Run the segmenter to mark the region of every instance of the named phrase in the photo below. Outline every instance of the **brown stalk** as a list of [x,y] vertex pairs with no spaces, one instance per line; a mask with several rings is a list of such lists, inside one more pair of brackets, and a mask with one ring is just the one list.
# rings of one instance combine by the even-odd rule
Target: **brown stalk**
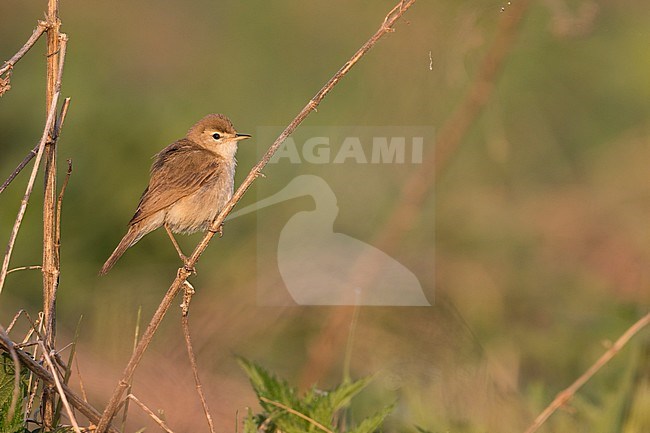
[[[43,218],[43,257],[42,266],[43,288],[44,337],[44,344],[48,351],[55,347],[56,317],[55,313],[56,295],[59,279],[60,270],[59,261],[59,250],[56,237],[57,209],[56,173],[57,135],[55,124],[47,130],[48,138],[45,151]],[[47,34],[46,104],[48,108],[60,90],[64,58],[63,54],[66,46],[66,36],[60,33],[59,0],[48,0],[46,17],[48,24]],[[43,426],[45,431],[50,431],[54,428],[55,392],[52,386],[44,386],[42,398]]]
[[133,394],[129,394],[126,398],[128,400],[132,400],[146,413],[167,433],[174,433],[166,424],[161,418],[155,415],[153,411],[152,411]]
[[[500,22],[495,39],[480,66],[476,76],[467,93],[449,119],[445,122],[436,138],[435,152],[431,149],[419,167],[404,183],[398,199],[385,223],[378,231],[372,244],[377,248],[387,253],[395,250],[405,235],[416,223],[423,204],[430,195],[435,183],[460,145],[472,125],[483,111],[493,91],[500,72],[516,40],[517,33],[529,4],[529,0],[522,0],[513,3],[507,10]],[[301,386],[308,386],[330,370],[336,359],[335,352],[331,347],[339,347],[346,334],[341,328],[348,325],[356,309],[344,306],[332,309],[320,334],[308,349],[309,358],[300,380]],[[352,275],[363,280],[355,282],[355,286],[362,287],[375,278],[372,264],[360,259],[357,269],[364,269],[363,275]]]
[[[55,387],[56,383],[52,374],[34,359],[32,355],[16,347],[15,343],[0,333],[0,349],[10,353],[14,350],[22,365],[29,369],[47,385]],[[100,418],[100,413],[93,407],[87,403],[81,398],[65,384],[61,384],[62,391],[66,396],[71,406],[75,407],[80,412],[92,422],[97,423]],[[110,427],[108,431],[112,433],[120,433],[117,429]]]
[[273,143],[262,158],[252,169],[224,208],[211,224],[211,228],[205,235],[197,246],[184,267],[179,269],[176,277],[162,300],[144,333],[136,351],[132,355],[97,427],[97,433],[102,433],[106,430],[114,415],[131,378],[135,371],[162,320],[186,279],[191,275],[192,269],[208,245],[214,234],[218,232],[226,218],[257,177],[262,176],[262,170],[282,143],[320,103],[324,98],[361,58],[387,33],[393,31],[392,27],[396,22],[413,4],[416,0],[402,0],[390,11],[377,31],[339,70],[306,105]]
[[181,322],[189,359],[195,382],[196,389],[203,408],[204,413],[211,433],[215,432],[212,418],[203,391],[198,372],[198,369],[196,359],[193,348],[189,326],[189,307],[192,297],[195,292],[190,283],[186,281],[184,287],[183,303],[181,304],[182,310]]
[[648,313],[628,328],[608,350],[586,371],[567,388],[558,394],[554,400],[545,408],[525,432],[526,433],[535,433],[549,417],[558,409],[566,404],[587,381],[588,381],[606,364],[628,343],[631,338],[645,327],[650,325],[650,313]]

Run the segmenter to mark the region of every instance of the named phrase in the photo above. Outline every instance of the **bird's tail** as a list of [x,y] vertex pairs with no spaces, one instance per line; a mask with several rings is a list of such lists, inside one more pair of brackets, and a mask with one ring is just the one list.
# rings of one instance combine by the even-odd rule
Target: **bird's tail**
[[137,223],[134,225],[130,226],[127,232],[120,242],[111,255],[104,264],[99,273],[99,275],[105,275],[115,264],[128,248],[137,242],[143,235],[142,230]]

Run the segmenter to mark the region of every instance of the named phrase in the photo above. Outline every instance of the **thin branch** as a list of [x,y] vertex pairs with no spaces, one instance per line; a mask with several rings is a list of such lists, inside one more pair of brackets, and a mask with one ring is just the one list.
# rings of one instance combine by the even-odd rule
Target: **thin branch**
[[186,281],[184,287],[183,303],[181,305],[182,309],[181,322],[189,359],[195,382],[197,392],[199,396],[209,427],[211,433],[215,432],[212,418],[203,391],[198,372],[195,354],[194,354],[189,326],[189,307],[192,297],[195,292],[194,289],[190,283]]
[[535,433],[547,419],[559,408],[566,404],[584,384],[588,381],[606,364],[627,344],[632,337],[645,327],[650,325],[650,313],[648,313],[627,329],[611,347],[584,373],[572,384],[567,388],[558,394],[556,397],[536,419],[530,427],[524,433]]
[[13,268],[7,271],[7,275],[8,274],[19,271],[26,270],[39,270],[43,268],[39,265],[32,265],[30,266],[23,266],[15,268]]
[[[32,355],[17,348],[14,342],[0,333],[0,349],[10,353],[13,348],[22,365],[26,367],[42,380],[46,384],[52,386],[57,386],[52,374],[35,360]],[[82,399],[65,384],[61,384],[62,391],[66,396],[70,404],[78,410],[92,422],[97,423],[100,418],[100,414],[97,410]],[[115,433],[120,433],[117,429],[110,427],[108,432]]]
[[0,195],[8,186],[22,170],[38,153],[40,146],[40,141],[28,154],[23,160],[9,176],[5,181],[0,188]]
[[59,379],[57,371],[52,361],[44,344],[40,341],[38,341],[46,361],[51,371],[52,376],[54,379],[56,387],[63,403],[65,409],[76,433],[81,433],[77,422],[75,417],[69,404],[65,393],[63,390],[62,385]]
[[387,15],[379,29],[321,89],[306,105],[273,143],[262,158],[252,169],[229,201],[213,221],[210,228],[195,249],[185,266],[179,269],[176,277],[158,307],[145,331],[136,351],[132,355],[115,390],[105,409],[100,422],[97,427],[96,433],[103,433],[114,416],[122,396],[128,386],[128,382],[134,373],[146,350],[161,322],[176,296],[183,286],[184,281],[191,275],[193,267],[208,245],[214,234],[218,232],[226,218],[257,177],[264,176],[261,172],[273,155],[284,141],[320,103],[333,88],[349,71],[385,34],[393,31],[392,27],[403,14],[414,4],[416,0],[401,0]]
[[7,335],[12,329],[15,324],[20,317],[23,314],[27,316],[30,323],[32,323],[26,310],[22,309],[15,314],[6,330]]
[[74,359],[75,367],[77,374],[79,378],[79,386],[81,391],[81,395],[83,399],[84,402],[87,402],[88,400],[80,370],[78,361],[78,357]]
[[273,405],[286,411],[287,412],[297,416],[307,421],[318,428],[327,433],[332,433],[334,432],[323,425],[309,417],[295,410],[294,409],[279,402],[274,401],[260,395],[260,400]]
[[[0,187],[0,195],[17,176],[28,163],[37,155],[40,146],[40,142],[32,149],[5,181]],[[54,136],[58,138],[69,107],[70,98],[65,98],[61,111],[60,115],[55,123],[55,129]]]
[[23,220],[27,205],[32,192],[34,183],[47,141],[55,121],[57,105],[60,94],[62,69],[63,67],[66,49],[66,39],[62,39],[59,54],[60,58],[59,69],[59,77],[54,95],[48,110],[47,118],[41,139],[40,140],[36,157],[36,161],[33,167],[24,196],[23,197],[10,237],[6,250],[2,266],[0,270],[0,294],[4,285],[11,256],[19,229]]
[[[142,306],[139,306],[137,314],[132,351],[133,352],[136,350],[139,338],[142,310]],[[125,431],[127,418],[128,414],[129,404],[128,398],[124,403],[124,407],[122,419],[122,423],[121,427],[123,431]],[[127,394],[132,394],[132,380],[131,380],[127,389]]]
[[[57,256],[60,255],[59,248],[60,250],[60,232],[62,201],[71,175],[73,170],[72,162],[69,158],[67,161],[68,166],[65,178],[60,192],[58,196],[56,205],[55,224],[55,243],[57,250]],[[65,100],[69,102],[69,97]]]
[[[54,353],[54,359],[60,367],[64,369],[65,373],[63,376],[63,383],[68,384],[72,373],[72,364],[76,359],[75,359],[77,343],[78,343],[83,315],[79,319],[72,342],[68,345]],[[61,406],[62,398],[57,405],[54,416],[54,423],[56,426],[60,418]],[[71,348],[67,363],[63,363],[59,355],[69,346]]]
[[48,24],[43,21],[38,21],[37,26],[30,37],[27,41],[22,47],[14,56],[4,63],[0,70],[0,76],[11,70],[20,59],[28,52],[41,36],[48,28]]
[[167,433],[174,433],[166,424],[162,419],[157,416],[133,394],[129,394],[126,398],[132,400],[146,413]]

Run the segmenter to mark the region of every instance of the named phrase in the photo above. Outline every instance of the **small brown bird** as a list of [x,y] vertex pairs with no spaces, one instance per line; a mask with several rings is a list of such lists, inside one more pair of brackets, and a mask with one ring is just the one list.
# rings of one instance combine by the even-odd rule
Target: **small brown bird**
[[156,155],[151,170],[149,183],[142,195],[135,214],[129,223],[128,231],[101,269],[100,275],[106,274],[126,251],[145,235],[158,228],[164,226],[182,261],[187,261],[177,244],[172,233],[190,233],[207,230],[211,222],[233,195],[236,161],[235,157],[238,141],[252,137],[246,134],[238,134],[229,119],[221,114],[209,114],[192,126],[185,137],[169,145]]

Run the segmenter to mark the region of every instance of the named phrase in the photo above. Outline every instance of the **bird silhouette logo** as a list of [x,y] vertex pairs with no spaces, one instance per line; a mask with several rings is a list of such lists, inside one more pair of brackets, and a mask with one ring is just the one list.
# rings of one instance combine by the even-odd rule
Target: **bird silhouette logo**
[[335,233],[333,227],[339,211],[336,196],[330,186],[323,178],[313,175],[301,175],[294,178],[280,191],[251,205],[231,214],[230,220],[298,197],[311,196],[315,203],[315,209],[295,213],[286,223],[281,231],[277,248],[277,260],[279,272],[288,291],[295,302],[300,305],[363,305],[386,306],[430,306],[417,277],[407,268],[391,256],[369,244],[343,233]]

